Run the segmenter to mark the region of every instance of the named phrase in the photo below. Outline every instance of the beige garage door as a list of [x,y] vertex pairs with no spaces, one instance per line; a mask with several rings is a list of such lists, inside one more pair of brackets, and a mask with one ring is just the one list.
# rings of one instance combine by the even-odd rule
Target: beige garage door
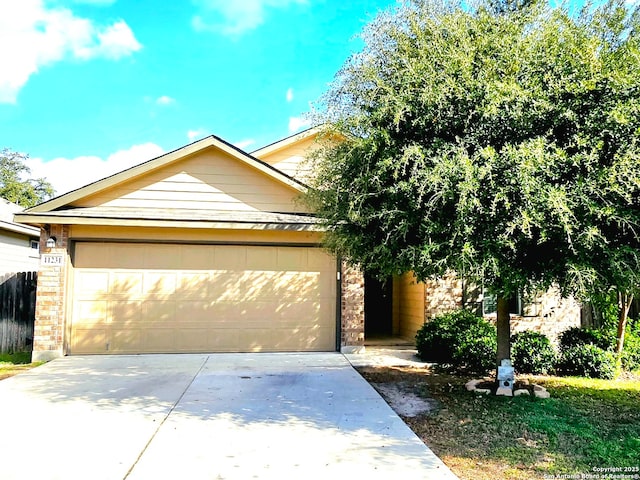
[[74,259],[73,309],[71,324],[70,350],[72,354],[91,353],[300,351],[334,351],[336,342],[336,261],[318,248],[267,246],[227,246],[167,244],[95,243],[76,243]]

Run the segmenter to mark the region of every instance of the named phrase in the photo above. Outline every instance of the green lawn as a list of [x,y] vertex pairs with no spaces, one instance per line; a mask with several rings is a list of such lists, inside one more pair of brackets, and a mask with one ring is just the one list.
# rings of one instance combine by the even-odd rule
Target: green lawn
[[461,479],[508,479],[557,478],[563,474],[605,476],[596,469],[616,467],[627,470],[628,478],[640,478],[640,412],[640,382],[615,380],[611,381],[576,378],[542,377],[529,377],[532,382],[545,386],[553,396],[549,400],[524,397],[511,398],[480,395],[466,391],[464,384],[468,379],[425,371],[395,368],[391,369],[368,369],[362,372],[364,377],[372,381],[388,381],[390,376],[414,386],[414,392],[438,399],[439,409],[432,413],[404,420]]
[[0,380],[14,375],[23,371],[25,371],[42,364],[44,362],[39,362],[31,363],[31,352],[17,352],[19,353],[9,354],[0,353]]

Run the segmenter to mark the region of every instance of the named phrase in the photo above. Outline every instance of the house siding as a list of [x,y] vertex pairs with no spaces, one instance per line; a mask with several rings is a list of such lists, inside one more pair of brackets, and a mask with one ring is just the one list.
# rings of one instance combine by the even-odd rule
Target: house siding
[[305,164],[305,159],[313,148],[316,141],[315,136],[310,136],[289,146],[265,155],[259,155],[260,159],[289,175],[295,178],[301,179],[303,182],[309,175],[310,171],[308,165]]
[[145,176],[122,184],[75,202],[74,207],[93,207],[98,206],[136,208],[196,209],[220,211],[254,211],[299,213],[308,211],[304,205],[296,201],[299,192],[288,186],[275,182],[259,171],[230,157],[222,152],[211,149],[199,153],[178,164],[171,164]]
[[0,231],[0,273],[6,273],[32,271],[37,271],[39,263],[39,254],[38,249],[31,248],[31,240],[38,240],[37,236],[29,236],[14,232],[4,231]]
[[394,279],[394,304],[398,304],[397,313],[399,319],[396,323],[398,324],[398,334],[404,338],[413,338],[418,330],[424,324],[425,318],[425,287],[424,283],[419,283],[413,273],[406,273]]
[[96,240],[113,240],[171,242],[212,242],[232,244],[236,243],[273,244],[319,244],[322,240],[321,232],[306,232],[271,230],[240,230],[171,228],[173,229],[150,227],[115,227],[110,226],[98,227],[87,225],[71,225],[70,230],[71,239]]

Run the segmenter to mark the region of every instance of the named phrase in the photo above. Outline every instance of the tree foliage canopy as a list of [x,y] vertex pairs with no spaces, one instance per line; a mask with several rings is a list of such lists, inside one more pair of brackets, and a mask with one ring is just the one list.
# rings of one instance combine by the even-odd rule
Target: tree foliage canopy
[[503,2],[487,0],[471,5],[462,1],[413,0],[380,16],[363,31],[364,49],[345,63],[318,107],[317,122],[325,126],[324,140],[312,160],[315,174],[307,200],[326,222],[328,246],[348,259],[384,276],[413,270],[421,280],[454,271],[467,278],[481,280],[503,296],[528,286],[545,287],[555,282],[576,294],[599,285],[637,285],[640,272],[640,36],[638,14],[621,0],[575,12],[543,2]]
[[32,179],[27,177],[31,172],[25,162],[29,156],[6,149],[0,150],[0,197],[26,208],[33,206],[53,196],[55,192],[52,185],[43,178]]

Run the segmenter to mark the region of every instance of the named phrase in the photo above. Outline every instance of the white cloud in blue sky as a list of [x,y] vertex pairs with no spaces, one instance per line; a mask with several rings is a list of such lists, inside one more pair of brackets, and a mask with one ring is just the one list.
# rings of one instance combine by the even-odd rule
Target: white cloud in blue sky
[[171,97],[166,95],[162,95],[155,100],[155,103],[159,105],[164,105],[164,106],[173,104],[177,101],[175,99]]
[[192,20],[192,24],[197,31],[213,31],[228,35],[238,35],[254,29],[264,23],[267,9],[285,8],[294,4],[308,4],[307,0],[193,0],[199,10]]
[[109,6],[115,3],[118,0],[71,0],[72,3],[77,4],[82,4],[100,6]]
[[202,138],[207,135],[207,130],[203,128],[197,128],[199,129],[189,130],[187,133],[187,138],[192,142]]
[[300,117],[290,117],[289,122],[289,132],[294,133],[311,126],[311,121],[308,119]]
[[63,194],[124,170],[161,155],[165,152],[161,147],[150,142],[145,144],[135,145],[125,150],[118,151],[103,159],[97,156],[82,156],[74,158],[57,158],[47,161],[40,158],[29,158],[26,163],[30,170],[33,178],[45,178],[54,185],[57,194]]
[[[344,61],[362,45],[355,35],[378,10],[395,4],[397,0],[166,0],[0,0],[0,147],[29,154],[34,176],[49,179],[60,194],[213,133],[243,150],[256,150],[309,126],[304,114],[323,92]],[[193,16],[199,16],[205,32],[194,30]]]
[[12,2],[2,0],[0,4],[0,63],[0,103],[14,103],[19,92],[33,74],[37,73],[40,68],[69,58],[84,60],[100,57],[116,60],[143,48],[127,24],[121,20],[105,25],[99,25],[88,19],[75,16],[71,10],[63,8],[47,8],[41,0],[23,0]]

